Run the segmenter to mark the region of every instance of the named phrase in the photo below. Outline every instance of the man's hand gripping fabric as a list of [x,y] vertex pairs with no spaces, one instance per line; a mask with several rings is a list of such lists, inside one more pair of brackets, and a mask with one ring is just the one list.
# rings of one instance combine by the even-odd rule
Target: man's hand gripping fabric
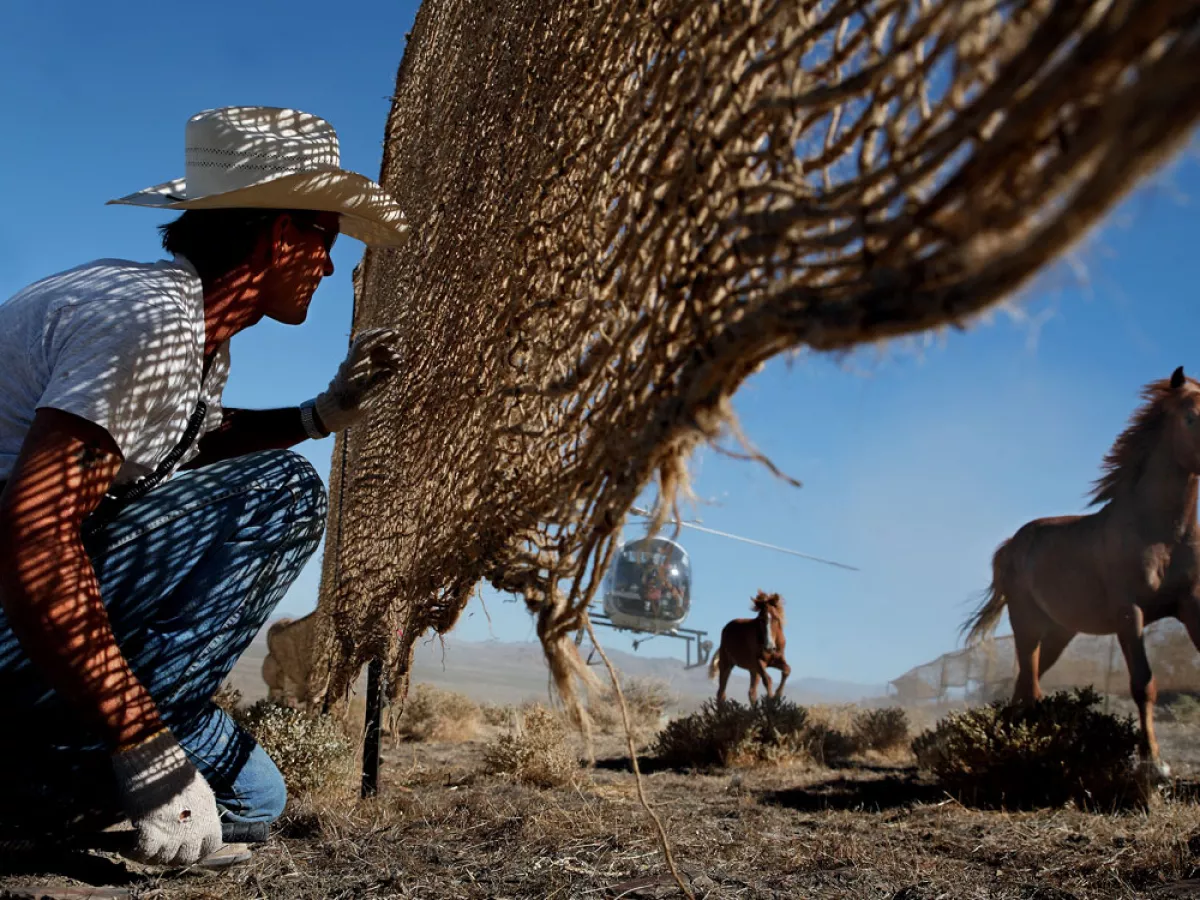
[[397,348],[398,336],[393,328],[377,328],[362,332],[354,341],[328,388],[310,402],[325,429],[332,433],[341,431],[351,426],[382,392],[385,384],[398,371],[400,360]]

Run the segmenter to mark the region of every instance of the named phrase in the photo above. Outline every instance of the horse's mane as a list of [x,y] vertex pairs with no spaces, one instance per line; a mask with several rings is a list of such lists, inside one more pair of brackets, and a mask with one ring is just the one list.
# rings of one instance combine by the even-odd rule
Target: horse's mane
[[[1141,391],[1143,405],[1134,412],[1126,429],[1119,435],[1102,462],[1103,475],[1094,482],[1089,505],[1094,506],[1114,500],[1123,486],[1136,481],[1155,446],[1167,417],[1167,400],[1173,393],[1170,378],[1148,383]],[[1196,384],[1190,377],[1187,383]]]
[[781,627],[785,625],[785,617],[782,597],[777,593],[766,593],[760,589],[752,601],[752,608],[756,611],[762,611],[765,607],[770,606],[774,607],[775,613],[779,621]]

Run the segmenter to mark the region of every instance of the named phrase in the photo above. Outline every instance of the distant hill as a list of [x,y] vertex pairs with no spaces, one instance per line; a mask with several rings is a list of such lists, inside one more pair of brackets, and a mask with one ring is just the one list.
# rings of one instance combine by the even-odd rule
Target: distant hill
[[[531,642],[471,641],[459,640],[450,635],[445,640],[445,646],[436,638],[420,640],[415,651],[413,683],[426,683],[465,694],[480,702],[517,703],[527,700],[545,700],[551,687],[540,644]],[[614,665],[627,676],[656,678],[666,682],[676,697],[675,709],[679,711],[691,710],[716,693],[716,682],[708,680],[705,668],[687,670],[678,658],[645,656],[616,650],[606,651]],[[785,689],[785,695],[798,703],[832,703],[855,702],[885,695],[886,686],[792,675]],[[266,653],[265,630],[253,642],[235,668],[231,680],[248,701],[265,697],[266,688],[261,676],[261,666]],[[730,697],[745,702],[748,683],[745,671],[736,669],[729,686]],[[366,678],[361,678],[358,688],[361,692]],[[777,678],[778,672],[771,670],[772,677]],[[588,646],[581,648],[586,657]],[[602,679],[607,675],[600,666]]]

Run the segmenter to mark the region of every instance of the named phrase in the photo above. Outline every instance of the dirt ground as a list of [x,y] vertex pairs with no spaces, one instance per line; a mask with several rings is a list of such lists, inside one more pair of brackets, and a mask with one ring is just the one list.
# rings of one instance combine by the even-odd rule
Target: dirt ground
[[[1200,805],[1196,802],[1200,755],[1195,729],[1165,723],[1159,727],[1165,753],[1180,779],[1175,795],[1147,813],[1104,814],[1067,810],[1007,814],[967,809],[944,795],[904,762],[861,762],[842,770],[796,767],[701,774],[651,770],[645,777],[649,795],[670,836],[679,866],[696,898],[892,898],[898,900],[989,897],[1052,900],[1076,898],[1200,896]],[[669,877],[636,791],[620,739],[604,737],[597,742],[598,765],[571,787],[547,790],[517,786],[479,773],[484,740],[458,744],[410,744],[386,751],[380,795],[370,802],[291,807],[271,843],[256,850],[253,861],[220,874],[155,875],[107,854],[92,853],[43,858],[20,855],[1,860],[0,897],[35,896],[14,891],[32,876],[123,888],[131,898],[242,900],[246,898],[653,898],[681,896]]]

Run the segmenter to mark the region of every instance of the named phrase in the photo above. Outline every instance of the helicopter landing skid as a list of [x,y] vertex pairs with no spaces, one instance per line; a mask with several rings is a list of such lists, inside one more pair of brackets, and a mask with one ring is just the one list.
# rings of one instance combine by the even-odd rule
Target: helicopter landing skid
[[[608,616],[601,613],[591,613],[590,618],[592,623],[618,631],[631,631],[645,635],[645,637],[634,639],[632,643],[635,651],[643,644],[652,639],[660,637],[677,639],[685,642],[685,669],[698,668],[707,665],[710,659],[713,647],[712,641],[707,638],[707,632],[701,630],[677,627],[671,630],[657,633],[641,632],[614,624]],[[588,665],[597,665],[601,662],[592,646],[586,661]],[[582,629],[576,634],[576,645],[581,646],[584,633]]]

